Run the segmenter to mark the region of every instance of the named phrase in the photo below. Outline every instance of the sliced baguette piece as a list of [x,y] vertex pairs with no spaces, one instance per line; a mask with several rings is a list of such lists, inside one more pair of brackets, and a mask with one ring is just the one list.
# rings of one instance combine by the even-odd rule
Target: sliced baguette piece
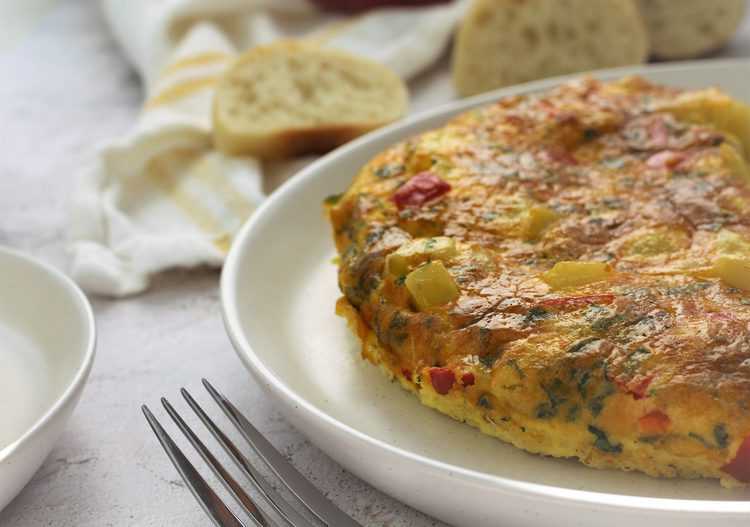
[[648,46],[646,29],[635,5],[631,0],[473,0],[459,29],[453,51],[453,76],[455,87],[460,95],[467,96],[504,86],[556,75],[643,62],[647,58]]
[[746,7],[746,0],[638,0],[638,5],[647,27],[651,44],[651,53],[656,57],[664,59],[678,59],[702,56],[721,47],[733,36],[742,20]]
[[265,46],[254,48],[241,56],[225,73],[217,84],[213,106],[213,134],[216,147],[223,152],[234,155],[248,155],[264,159],[276,159],[311,153],[323,153],[364,133],[400,118],[406,111],[408,99],[407,89],[399,77],[383,65],[336,50],[298,41],[281,41]]

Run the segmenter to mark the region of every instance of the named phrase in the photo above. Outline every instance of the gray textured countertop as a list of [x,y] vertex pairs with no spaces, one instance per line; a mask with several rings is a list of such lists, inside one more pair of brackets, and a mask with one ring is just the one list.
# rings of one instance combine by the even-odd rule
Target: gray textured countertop
[[[206,402],[198,379],[208,377],[243,409],[251,412],[260,429],[330,498],[364,525],[421,527],[441,524],[380,493],[333,463],[284,420],[239,363],[224,333],[220,316],[217,271],[172,272],[158,278],[151,292],[132,299],[117,301],[93,299],[99,330],[98,356],[82,400],[59,444],[24,491],[0,515],[2,527],[29,527],[53,525],[58,527],[204,525],[208,523],[154,439],[138,408],[143,401],[160,410],[157,398],[165,394],[182,408],[177,389],[184,385]],[[72,181],[90,158],[93,146],[126,130],[135,117],[141,98],[139,84],[108,34],[94,2],[72,1],[58,4],[46,14],[32,32],[11,47],[0,50],[0,122],[2,126],[2,150],[0,154],[0,244],[19,248],[64,269],[65,263],[65,207]],[[446,78],[435,71],[417,82],[432,86],[419,103],[425,107],[444,97]],[[750,56],[750,25],[746,22],[741,35],[723,56]]]

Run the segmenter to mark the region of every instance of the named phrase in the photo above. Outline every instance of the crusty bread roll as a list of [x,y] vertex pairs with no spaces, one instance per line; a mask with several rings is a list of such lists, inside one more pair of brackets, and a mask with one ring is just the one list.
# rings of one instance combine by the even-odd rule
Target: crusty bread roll
[[747,0],[638,0],[638,4],[646,24],[650,38],[652,55],[666,59],[688,58],[703,55],[724,45],[734,34],[743,18]]
[[405,113],[408,99],[406,87],[398,76],[383,65],[342,52],[296,41],[282,41],[250,50],[239,58],[222,77],[216,87],[213,109],[213,129],[215,145],[224,153],[249,155],[263,159],[276,159],[308,153],[321,153],[340,145],[359,135],[397,119]]
[[474,0],[459,30],[453,52],[453,75],[456,88],[461,95],[471,95],[499,87],[551,76],[580,71],[638,63],[644,61],[649,51],[646,30],[634,3],[630,0]]

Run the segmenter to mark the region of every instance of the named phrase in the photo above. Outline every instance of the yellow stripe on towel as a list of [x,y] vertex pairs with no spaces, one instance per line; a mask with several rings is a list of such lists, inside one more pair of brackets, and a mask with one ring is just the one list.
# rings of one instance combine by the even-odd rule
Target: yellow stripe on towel
[[182,99],[202,90],[212,88],[217,81],[217,77],[207,77],[188,80],[178,83],[163,90],[145,102],[145,108],[149,109],[173,102]]
[[361,15],[359,16],[354,16],[349,19],[336,21],[332,22],[318,30],[314,31],[303,37],[303,40],[319,45],[324,45],[329,41],[334,39],[349,29],[361,20]]
[[162,71],[162,76],[166,76],[186,68],[202,66],[219,62],[227,61],[232,58],[232,55],[222,52],[206,52],[186,57],[178,60],[166,66]]
[[240,193],[223,171],[219,169],[216,165],[215,159],[208,156],[196,163],[191,171],[193,176],[202,181],[211,188],[220,194],[227,207],[243,222],[250,216],[256,207]]
[[198,152],[188,149],[179,149],[152,159],[146,167],[146,173],[149,180],[171,198],[177,207],[200,229],[212,237],[213,244],[224,254],[228,252],[232,236],[222,226],[220,222],[209,209],[196,200],[182,185],[185,178],[185,172],[189,172],[200,156],[206,152]]

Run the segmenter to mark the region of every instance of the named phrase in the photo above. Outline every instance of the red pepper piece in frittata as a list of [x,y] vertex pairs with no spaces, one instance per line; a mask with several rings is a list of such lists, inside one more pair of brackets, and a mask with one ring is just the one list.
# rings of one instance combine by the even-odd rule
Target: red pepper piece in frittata
[[616,379],[615,382],[622,390],[631,395],[636,400],[642,399],[646,396],[648,388],[653,380],[653,376],[638,376],[627,382],[622,382]]
[[739,481],[747,483],[750,483],[750,435],[743,440],[734,457],[729,463],[720,468],[721,470],[729,474]]
[[649,435],[663,434],[667,432],[671,424],[670,418],[663,412],[659,410],[654,410],[642,416],[638,421],[639,430],[642,434]]
[[674,168],[687,158],[686,153],[668,150],[664,150],[650,156],[646,161],[646,165],[650,168],[658,169],[663,168]]
[[452,369],[441,367],[434,367],[429,370],[430,380],[432,385],[436,392],[442,395],[448,394],[455,382],[455,375]]
[[446,182],[436,175],[430,172],[421,172],[414,176],[394,192],[392,198],[399,210],[407,208],[416,208],[445,194],[451,190],[451,186]]

